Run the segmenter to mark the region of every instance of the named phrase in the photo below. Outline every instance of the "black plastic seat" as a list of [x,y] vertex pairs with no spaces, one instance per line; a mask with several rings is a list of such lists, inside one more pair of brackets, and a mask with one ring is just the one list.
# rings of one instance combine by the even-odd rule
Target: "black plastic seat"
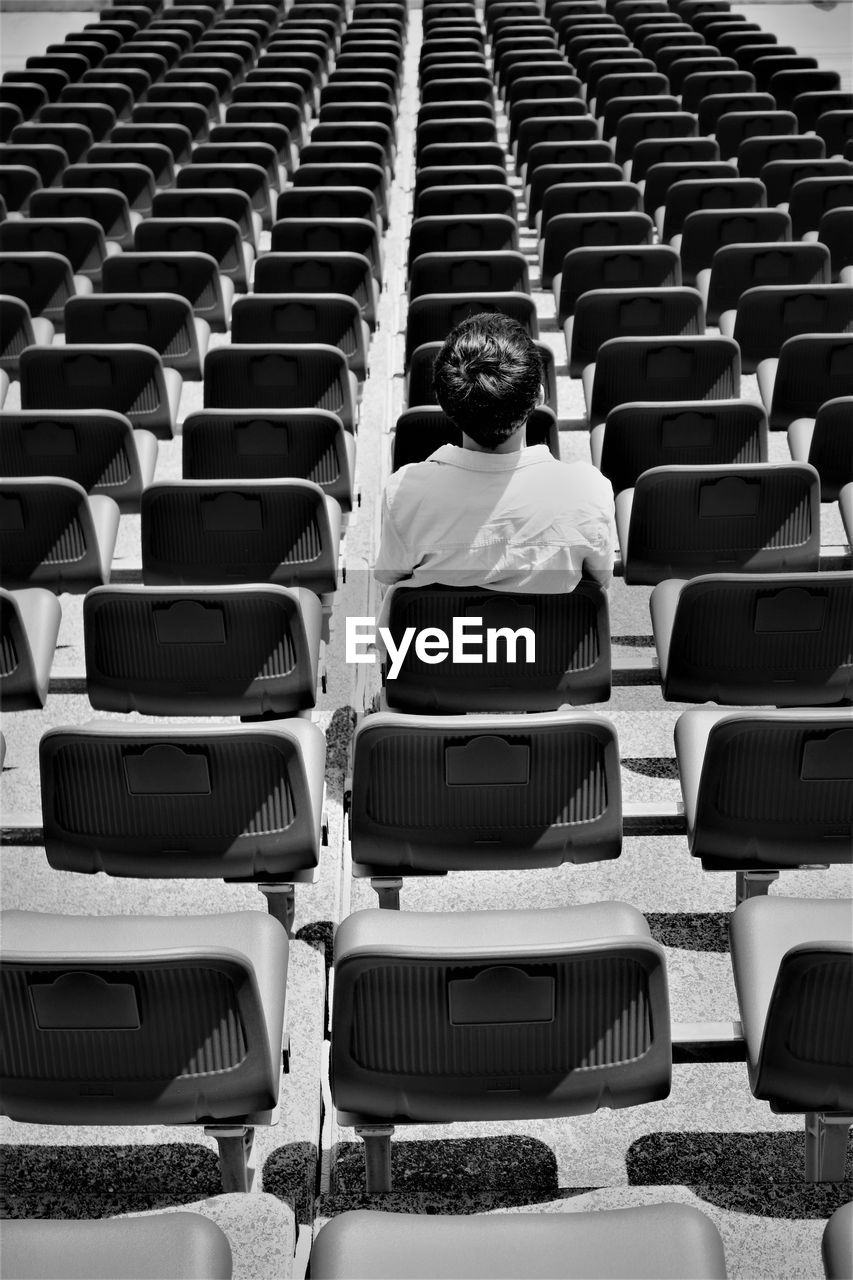
[[[3,1079],[4,1112],[14,1119],[39,1124],[205,1124],[220,1143],[220,1166],[226,1191],[249,1189],[247,1161],[255,1124],[271,1124],[280,1088],[288,950],[287,936],[279,923],[256,911],[181,917],[76,916],[11,910],[3,918],[5,1019],[15,1024],[15,1038],[29,1065]],[[243,1028],[236,1040],[222,1034],[224,1024]],[[145,786],[144,758],[137,757],[135,775]],[[81,1081],[92,1082],[81,1098]],[[188,1061],[197,1068],[187,1076]]]
[[853,111],[853,93],[846,91],[808,91],[798,95],[794,100],[792,109],[797,118],[800,130],[804,133],[816,128],[817,123],[821,116],[830,111]]
[[334,219],[345,218],[367,219],[374,224],[379,237],[383,229],[373,193],[365,187],[347,186],[320,186],[316,187],[289,187],[279,194],[276,207],[276,221],[292,218]]
[[314,483],[300,478],[244,481],[164,481],[150,486],[143,496],[141,514],[143,581],[149,586],[209,585],[268,582],[286,586],[303,587],[321,596],[337,589],[341,514],[339,505]]
[[[193,142],[193,136],[188,126],[177,122],[134,122],[114,126],[109,138],[109,143],[125,147],[134,147],[138,145],[155,145],[164,146],[170,151],[174,164],[189,163]],[[158,170],[149,164],[155,173],[155,178],[162,187],[170,184],[158,175]],[[149,163],[141,154],[139,160],[143,163]],[[168,170],[163,166],[161,172],[168,175]],[[153,153],[145,153],[153,158]]]
[[693,466],[668,466],[653,468],[639,475],[635,488],[622,490],[616,498],[616,520],[626,584],[653,584],[674,577],[688,577],[717,572],[809,572],[818,570],[820,551],[820,493],[818,472],[804,463],[760,463],[711,467]]
[[251,163],[197,163],[193,162],[177,172],[176,190],[214,188],[235,189],[246,194],[250,201],[254,218],[257,222],[257,237],[262,229],[271,227],[273,219],[272,192],[266,170],[259,165]]
[[[846,637],[849,633],[853,595],[849,573],[825,571],[818,573],[746,574],[717,573],[689,581],[663,581],[651,592],[650,609],[664,697],[671,701],[750,705],[809,706],[834,705],[851,700],[851,671]],[[769,848],[775,836],[768,831],[762,837]]]
[[[289,344],[321,344],[336,347],[344,353],[350,372],[358,383],[363,383],[367,374],[369,330],[355,299],[345,294],[327,293],[322,294],[298,293],[289,290],[281,293],[258,292],[238,300],[233,311],[231,329],[231,342],[246,344],[279,341]],[[353,387],[353,398],[360,394],[359,387]]]
[[642,101],[642,106],[631,107],[618,121],[615,133],[615,150],[614,157],[617,163],[624,164],[630,160],[637,145],[647,139],[667,139],[696,137],[699,133],[697,117],[691,113],[681,111],[674,107],[662,106],[658,109],[652,109],[650,99]]
[[210,334],[208,322],[196,318],[187,298],[178,294],[138,292],[134,293],[101,293],[70,299],[66,305],[66,333],[68,342],[80,346],[114,342],[115,338],[154,349],[159,355],[165,368],[175,370],[186,380],[200,380]]
[[650,169],[656,165],[681,163],[692,166],[709,164],[720,161],[720,152],[715,138],[685,137],[647,137],[637,142],[630,158],[630,173],[632,181],[637,182],[645,179]]
[[537,143],[563,143],[598,142],[595,123],[591,116],[583,112],[566,114],[532,114],[517,121],[514,141],[517,168],[521,169],[528,161],[531,150]]
[[[840,159],[777,159],[766,164],[762,170],[761,177],[767,189],[768,204],[782,205],[790,201],[793,186],[804,179],[822,178],[853,177],[853,162]],[[808,230],[817,230],[811,226]]]
[[[155,715],[293,715],[315,705],[321,622],[321,604],[313,592],[270,585],[216,587],[114,587],[94,590],[87,595],[83,613],[88,695],[94,709]],[[271,854],[282,871],[316,863],[319,843],[318,785],[322,791],[322,748],[309,736],[281,744],[293,784],[300,795],[298,825],[287,835],[281,829],[266,851],[266,873],[275,872]],[[242,858],[244,874],[249,834],[245,826],[232,831],[230,858]],[[207,874],[222,874],[225,869],[214,861]],[[150,843],[154,833],[147,831],[139,843]]]
[[[233,291],[246,292],[254,256],[252,249],[242,238],[240,226],[235,219],[227,217],[191,216],[194,207],[206,210],[222,207],[225,213],[238,213],[242,209],[246,217],[250,217],[248,202],[241,192],[213,193],[212,199],[204,192],[168,192],[164,200],[155,202],[155,216],[144,220],[135,230],[133,247],[140,254],[161,254],[168,263],[175,254],[202,255],[213,259],[219,272],[223,301],[223,313],[227,316]],[[160,209],[165,214],[172,209],[182,211],[178,216],[158,216]],[[211,316],[209,321],[213,330],[219,332],[219,321]],[[223,197],[223,205],[216,198],[217,194]]]
[[644,399],[665,401],[734,399],[740,395],[740,361],[738,348],[731,339],[707,336],[677,339],[618,338],[609,340],[599,350],[594,367],[588,367],[584,375],[584,387],[590,427],[605,421],[610,411],[618,405]]
[[[64,303],[77,293],[91,292],[92,284],[87,277],[73,275],[68,259],[61,254],[45,252],[0,252],[0,274],[4,291],[27,307],[32,318],[45,318],[58,332],[64,328]],[[6,371],[0,370],[7,379]],[[8,225],[4,221],[0,226]]]
[[762,360],[777,357],[786,339],[801,334],[836,333],[853,332],[853,285],[827,284],[818,286],[784,285],[762,286],[746,290],[739,299],[735,316],[727,312],[720,319],[720,331],[738,342],[741,352],[743,372],[753,374]]
[[45,705],[61,618],[61,608],[57,597],[44,587],[13,591],[0,587],[0,642],[4,659],[0,671],[0,706],[4,712],[20,710],[41,710]]
[[818,470],[821,484],[821,498],[824,502],[836,500],[845,486],[853,482],[853,395],[824,401],[812,418],[795,419],[788,428],[788,441],[792,458],[797,461],[808,462]]
[[[228,333],[234,288],[231,280],[220,275],[219,263],[211,255],[194,252],[161,252],[143,253],[125,252],[106,261],[102,275],[103,291],[109,294],[176,294],[188,300],[196,319],[203,321],[210,331]],[[198,330],[199,359],[203,358],[202,343],[206,351],[207,339],[204,328]],[[170,358],[174,357],[175,351],[170,348]]]
[[644,244],[635,246],[597,247],[583,247],[570,250],[564,258],[561,271],[555,275],[553,284],[557,305],[557,321],[567,335],[566,322],[573,314],[579,298],[590,290],[662,287],[667,288],[678,286],[681,282],[680,259],[670,246]]
[[428,293],[479,293],[486,292],[530,294],[530,286],[527,259],[519,251],[511,250],[475,252],[468,251],[427,253],[418,256],[409,265],[409,296],[411,300]]
[[107,245],[102,227],[92,219],[74,218],[55,220],[50,218],[38,219],[31,217],[21,221],[8,221],[0,225],[0,252],[12,254],[33,254],[46,252],[60,255],[67,259],[75,276],[85,276],[95,284],[100,284],[102,266],[110,250]]
[[131,122],[143,125],[170,125],[175,124],[187,128],[194,141],[204,140],[208,135],[210,126],[210,116],[206,105],[192,99],[183,101],[178,97],[166,97],[153,101],[149,95],[145,102],[135,104],[131,113]]
[[[675,193],[672,212],[669,216],[677,221],[684,216],[684,205],[693,202],[685,199],[689,192],[679,186],[684,181],[728,184],[729,180],[742,181],[739,177],[737,166],[731,162],[717,160],[699,161],[684,158],[675,161],[657,162],[646,169],[643,193],[643,208],[654,218],[662,240],[669,239],[661,233],[667,212],[667,204],[670,191],[678,185],[679,191]],[[696,195],[692,189],[689,194],[696,200]]]
[[642,196],[636,185],[625,181],[621,167],[612,162],[594,162],[577,164],[550,164],[539,167],[532,174],[528,189],[528,224],[544,230],[550,218],[562,213],[585,213],[619,211],[629,211],[641,208]]
[[725,210],[702,209],[689,213],[685,219],[679,247],[684,282],[693,284],[698,278],[701,272],[711,267],[717,251],[726,245],[752,243],[777,244],[791,240],[791,219],[787,212],[777,209],[758,208]]
[[541,284],[543,288],[553,287],[555,276],[563,272],[563,264],[568,253],[577,248],[652,244],[654,228],[651,218],[639,211],[617,213],[564,213],[551,218],[545,225],[543,239],[540,243]]
[[[98,80],[93,82],[89,77],[98,73],[87,73],[87,79],[67,86],[60,92],[59,104],[89,104],[106,103],[115,113],[117,120],[129,119],[135,97],[140,96],[138,90],[123,82],[121,72],[111,72],[108,81]],[[161,87],[153,84],[147,91],[149,97]]]
[[352,378],[343,352],[332,346],[271,344],[233,345],[211,349],[205,362],[204,393],[204,408],[267,409],[325,409],[337,415],[350,432],[355,430],[356,412]]
[[831,257],[831,276],[833,281],[844,280],[849,283],[850,269],[853,265],[853,213],[850,206],[843,206],[829,210],[822,215],[818,229],[818,241],[829,250]]
[[826,212],[835,208],[853,206],[853,173],[849,176],[821,177],[806,177],[796,182],[790,191],[789,208],[794,238],[804,238],[808,232],[817,232],[821,219]]
[[635,286],[627,289],[611,288],[595,289],[582,295],[575,304],[573,316],[568,319],[564,328],[570,376],[581,377],[584,368],[594,363],[601,345],[610,338],[634,336],[638,337],[683,336],[703,334],[705,330],[704,305],[697,290],[680,286],[643,288]]
[[0,474],[10,477],[56,476],[75,481],[87,492],[104,495],[115,501],[121,512],[138,512],[142,491],[153,480],[158,450],[153,433],[141,428],[134,429],[125,415],[111,411],[88,409],[6,411],[0,419]]
[[181,389],[181,378],[173,369],[165,369],[159,356],[151,347],[131,344],[31,347],[23,352],[21,358],[21,405],[23,409],[55,410],[78,409],[106,409],[125,415],[135,428],[144,427],[160,439],[168,439],[174,434]]
[[827,155],[831,157],[845,155],[845,149],[853,138],[853,109],[836,109],[827,111],[819,116],[815,124],[815,130],[817,135],[825,144]]
[[728,159],[738,156],[743,144],[753,138],[786,137],[800,134],[796,116],[791,112],[779,111],[772,107],[768,109],[747,108],[738,110],[728,109],[716,119],[714,133],[723,158]]
[[82,593],[94,586],[108,582],[119,522],[119,509],[112,499],[102,495],[89,496],[75,481],[49,476],[6,478],[0,482],[0,585],[10,590],[42,586],[56,592]]
[[346,431],[339,417],[327,410],[278,409],[264,410],[206,409],[188,415],[183,426],[183,479],[240,479],[289,477],[311,480],[338,502],[344,514],[352,510],[355,443],[351,432]]
[[762,400],[767,409],[770,429],[786,429],[797,418],[813,418],[827,400],[853,395],[853,335],[808,335],[791,337],[783,344],[778,357],[762,361],[758,368],[758,384]]
[[34,192],[30,204],[31,216],[36,219],[43,220],[85,218],[101,224],[106,242],[114,242],[123,249],[132,247],[134,230],[139,221],[139,214],[131,212],[126,195],[121,191],[111,188],[51,188]]
[[[67,157],[66,163],[73,163],[83,158],[86,152],[93,144],[92,132],[84,125],[74,123],[34,122],[14,126],[8,140],[11,144],[28,148],[45,144],[55,146],[61,149]],[[43,177],[44,186],[50,186],[51,182],[45,182]]]
[[[514,914],[510,932],[506,913],[362,911],[346,918],[335,938],[335,996],[332,1014],[332,1095],[340,1124],[357,1126],[367,1148],[368,1194],[390,1190],[390,1128],[395,1125],[590,1113],[600,1107],[603,1096],[615,1108],[664,1097],[670,1090],[671,1054],[663,950],[651,939],[645,919],[637,910],[617,902]],[[496,1024],[485,1079],[503,1081],[521,1043],[526,1044],[524,1086],[508,1092],[482,1086],[483,1061],[473,1061],[485,1016]],[[489,804],[493,818],[518,802],[526,787],[491,785]],[[430,1044],[441,1066],[425,1075],[417,1027],[432,1026]],[[492,780],[518,779],[519,760],[508,751]],[[373,1045],[379,1027],[388,1049],[358,1060],[356,1046],[365,1040]],[[454,759],[454,774],[467,781],[466,756]],[[554,1034],[541,1044],[541,1019],[551,1022]],[[581,1016],[591,1029],[581,1035],[572,1030]],[[416,972],[424,978],[415,995],[408,989]],[[507,831],[510,818],[489,825],[489,830]],[[570,983],[574,997],[562,999],[563,983]],[[400,1095],[400,1077],[406,1080],[405,1103]],[[545,973],[531,971],[532,964],[547,966]],[[640,1004],[651,1014],[637,1018]],[[408,988],[404,998],[395,995],[401,986]],[[611,1039],[606,1028],[621,1028]]]
[[39,177],[41,185],[47,187],[58,183],[68,164],[68,156],[60,145],[43,143],[37,144],[28,142],[20,145],[13,143],[0,144],[0,168],[8,167],[13,168],[28,167],[35,170]]
[[563,140],[534,142],[529,148],[523,174],[526,190],[531,188],[537,170],[543,166],[562,165],[568,166],[594,164],[608,164],[612,162],[613,149],[611,144],[603,139],[578,140]]
[[[665,92],[642,95],[629,95],[611,98],[604,109],[602,120],[602,137],[616,139],[615,160],[622,164],[630,155],[630,139],[645,136],[656,136],[644,129],[637,135],[635,131],[642,126],[637,117],[646,119],[651,115],[692,114],[680,112],[680,105],[677,98]],[[632,119],[636,125],[622,127],[624,122]],[[668,126],[664,123],[657,127],[666,130]]]
[[666,193],[665,208],[661,231],[661,239],[673,244],[673,237],[682,234],[687,217],[698,210],[764,209],[767,204],[767,194],[763,183],[758,179],[740,178],[727,178],[685,179],[674,182]]
[[[432,377],[434,361],[442,345],[446,332],[441,338],[424,342],[414,348],[408,363],[406,375],[406,402],[409,407],[420,407],[437,405]],[[556,418],[558,395],[555,356],[551,346],[542,341],[536,340],[542,368],[542,384],[544,396],[543,407],[547,407]]]
[[50,345],[54,336],[54,327],[50,320],[42,316],[32,316],[26,301],[12,295],[0,294],[0,369],[12,379],[18,378],[20,353],[26,347],[33,344]]
[[376,325],[378,289],[370,262],[364,255],[348,252],[284,252],[276,251],[261,256],[256,262],[252,289],[258,294],[283,294],[288,293],[345,295],[357,303],[361,317],[372,333]]
[[593,427],[590,439],[592,460],[610,480],[616,493],[635,486],[640,475],[651,468],[678,465],[748,464],[766,462],[768,457],[768,440],[766,414],[761,406],[744,400],[689,401],[669,403],[629,402],[610,410],[605,423]]
[[448,186],[438,185],[429,187],[422,191],[414,208],[414,218],[419,219],[425,217],[458,217],[467,218],[492,215],[504,215],[516,220],[517,213],[515,191],[503,180],[494,184],[469,184],[462,182]]
[[151,212],[156,188],[153,174],[148,165],[128,162],[109,164],[96,164],[87,162],[68,166],[62,174],[62,186],[70,188],[112,188],[121,192],[126,196],[130,209],[144,217]]
[[[765,167],[776,161],[805,161],[822,160],[826,157],[823,140],[813,135],[787,134],[777,135],[762,135],[758,134],[747,138],[739,144],[737,155],[737,167],[742,177],[761,177],[767,186],[763,171]],[[768,186],[768,203],[780,203],[774,200]]]
[[716,250],[710,267],[697,272],[697,284],[706,299],[706,319],[709,324],[718,324],[726,313],[735,311],[741,295],[750,287],[781,285],[811,287],[830,283],[830,258],[825,246],[800,241],[789,243],[737,243],[726,245]]

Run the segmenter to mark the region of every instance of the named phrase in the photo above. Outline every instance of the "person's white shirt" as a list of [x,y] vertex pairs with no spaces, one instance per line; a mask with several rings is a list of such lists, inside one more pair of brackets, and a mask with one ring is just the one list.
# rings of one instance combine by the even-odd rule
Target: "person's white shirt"
[[508,591],[553,593],[571,591],[585,574],[608,586],[614,571],[614,502],[611,482],[590,463],[557,461],[544,444],[498,452],[444,444],[425,461],[405,466],[389,478],[383,498],[381,539],[374,572],[379,583],[415,586],[439,583],[463,587],[476,586]]

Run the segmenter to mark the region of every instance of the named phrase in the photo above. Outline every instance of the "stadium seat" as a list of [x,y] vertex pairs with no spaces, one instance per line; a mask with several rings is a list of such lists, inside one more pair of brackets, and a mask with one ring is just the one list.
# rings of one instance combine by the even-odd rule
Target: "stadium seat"
[[268,479],[294,477],[313,481],[340,504],[343,514],[352,510],[355,441],[351,431],[346,431],[339,416],[325,409],[208,409],[188,414],[182,429],[183,479]]
[[375,330],[379,291],[370,262],[364,254],[350,252],[278,251],[263,254],[256,262],[252,290],[257,294],[318,294],[344,295],[357,301],[361,316],[371,332]]
[[684,222],[683,232],[673,239],[681,258],[683,280],[685,284],[694,284],[702,271],[711,267],[716,252],[723,246],[734,244],[757,243],[776,244],[792,240],[790,215],[780,209],[755,208],[726,210],[702,209],[688,214]]
[[416,1280],[453,1275],[458,1280],[487,1272],[493,1280],[510,1280],[521,1275],[562,1280],[603,1280],[628,1269],[636,1277],[653,1277],[657,1280],[724,1279],[726,1275],[723,1241],[707,1215],[689,1205],[659,1204],[632,1208],[570,1213],[508,1213],[497,1215],[419,1215],[350,1209],[330,1219],[315,1236],[310,1262],[313,1280],[353,1280],[367,1269],[375,1279]]
[[[16,1120],[39,1124],[203,1124],[219,1145],[223,1190],[247,1190],[250,1182],[247,1160],[256,1124],[269,1124],[279,1096],[288,942],[279,923],[256,911],[200,916],[76,916],[27,911],[3,912],[5,1038],[17,1044],[23,1063],[9,1069],[3,1083],[3,1112]],[[234,1038],[223,1030],[232,1024],[242,1032]]]
[[661,240],[670,243],[674,243],[674,237],[682,233],[688,216],[698,210],[764,209],[767,204],[766,189],[759,179],[738,178],[728,179],[687,179],[674,182],[666,193],[664,215],[660,229]]
[[696,284],[706,300],[706,319],[708,324],[720,324],[723,316],[730,312],[732,322],[741,295],[749,288],[776,285],[812,287],[830,284],[830,253],[821,245],[797,241],[789,243],[730,243],[715,250],[710,267],[697,271]]
[[680,260],[672,247],[661,245],[637,245],[616,247],[583,247],[570,250],[563,260],[562,270],[554,275],[553,287],[557,305],[557,319],[569,343],[571,330],[567,323],[573,316],[580,297],[591,290],[604,289],[608,290],[633,288],[646,289],[654,287],[671,288],[681,284]]
[[438,340],[443,341],[449,331],[470,315],[488,312],[498,312],[509,315],[523,325],[532,338],[538,338],[538,321],[535,303],[530,295],[519,293],[487,293],[458,294],[450,293],[424,294],[410,302],[408,312],[405,353],[407,367],[414,350],[422,344]]
[[[398,417],[394,431],[392,449],[392,471],[410,463],[423,461],[438,448],[447,443],[462,445],[462,432],[450,422],[438,405],[426,404],[408,408]],[[527,447],[545,443],[556,459],[560,458],[559,435],[556,414],[546,404],[535,407],[526,421],[525,440]]]
[[239,299],[232,314],[231,341],[237,344],[248,344],[273,340],[291,344],[323,344],[338,348],[345,355],[351,375],[359,383],[352,388],[353,400],[360,395],[360,387],[367,374],[370,334],[356,300],[344,294],[283,292],[274,294],[263,292]]
[[137,212],[131,211],[127,197],[124,192],[113,188],[51,188],[34,192],[30,202],[30,212],[33,218],[41,220],[82,218],[92,220],[100,224],[107,242],[107,254],[111,252],[109,248],[110,242],[114,242],[124,249],[132,249],[134,230],[142,218]]
[[[210,116],[207,108],[203,103],[191,99],[182,102],[177,96],[172,101],[167,97],[158,101],[152,100],[150,94],[145,101],[134,105],[131,115],[131,122],[143,125],[161,124],[165,125],[176,124],[186,128],[194,141],[202,141],[208,137],[210,128]],[[232,106],[227,110],[235,110]]]
[[150,486],[143,495],[141,511],[142,566],[144,584],[156,586],[270,582],[288,586],[302,586],[322,596],[337,589],[341,514],[339,504],[313,482],[291,478],[260,481],[163,481]]
[[829,249],[831,260],[831,277],[833,281],[842,281],[849,284],[853,278],[851,271],[853,264],[853,214],[850,207],[839,207],[828,211],[822,215],[818,229],[818,241]]
[[709,700],[728,705],[828,706],[849,701],[853,690],[848,640],[853,604],[853,578],[843,570],[816,574],[713,574],[686,582],[676,580],[662,581],[651,593],[650,607],[664,698],[669,701],[698,702]]
[[852,961],[849,923],[852,901],[762,898],[741,904],[732,917],[730,937],[733,970],[746,1046],[750,1088],[756,1098],[768,1101],[774,1113],[805,1113],[806,1182],[840,1181],[844,1178],[848,1133],[853,1112],[849,1042],[850,1022],[849,995]]
[[782,869],[850,862],[850,797],[853,786],[849,712],[806,709],[728,711],[711,707],[693,707],[682,713],[675,725],[675,747],[683,795],[689,849],[707,871],[737,871],[737,902],[763,895]]
[[0,584],[10,590],[42,586],[54,591],[79,593],[108,582],[119,522],[119,508],[110,498],[100,495],[88,496],[77,482],[52,476],[5,478],[0,483]]
[[853,395],[853,335],[808,335],[793,336],[783,344],[778,357],[762,361],[757,369],[759,392],[767,410],[770,430],[786,429],[795,419],[815,417],[821,405],[831,399]]
[[[516,712],[552,710],[564,705],[581,705],[610,699],[609,623],[606,595],[597,583],[583,580],[572,592],[546,594],[547,574],[543,574],[542,593],[520,594],[437,585],[420,588],[397,587],[388,606],[388,631],[399,649],[408,626],[441,628],[449,636],[455,629],[454,617],[480,618],[482,627],[495,631],[495,651],[491,659],[482,639],[472,645],[472,651],[479,645],[481,660],[474,670],[470,662],[450,658],[438,667],[423,661],[411,647],[392,678],[388,678],[393,665],[386,656],[383,666],[385,703],[393,710],[437,715],[487,711]],[[524,628],[533,635],[534,655],[527,652]],[[502,640],[514,632],[518,638]]]
[[205,362],[204,379],[204,408],[265,409],[325,409],[338,415],[348,431],[355,432],[357,413],[354,380],[350,373],[345,354],[336,347],[318,344],[268,344],[232,345],[211,350]]
[[795,419],[788,428],[788,441],[792,459],[812,464],[819,473],[821,485],[821,501],[836,501],[842,488],[853,481],[853,395],[825,401],[818,409],[815,417]]
[[32,317],[25,301],[12,295],[0,294],[0,368],[13,380],[18,377],[20,352],[26,347],[33,344],[50,345],[54,335],[54,326],[49,320],[41,316]]
[[[219,263],[212,255],[198,252],[161,252],[138,253],[126,251],[106,260],[102,274],[102,286],[105,294],[164,294],[179,295],[190,303],[195,320],[203,323],[194,325],[201,361],[211,332],[228,333],[234,289],[232,281],[220,275]],[[174,358],[175,340],[171,340],[170,359]]]
[[[588,1114],[603,1104],[616,1109],[665,1097],[670,1090],[671,1056],[663,948],[651,939],[644,916],[620,902],[535,911],[420,913],[373,910],[350,915],[338,929],[335,941],[335,995],[332,1013],[332,1094],[340,1125],[354,1126],[365,1142],[368,1194],[391,1190],[390,1136],[394,1125]],[[430,1071],[425,1072],[423,1025],[429,1026]],[[509,1070],[519,1088],[500,1090]],[[522,1045],[529,1070],[516,1070]],[[485,1033],[490,1039],[486,1057],[480,1049]],[[542,1038],[543,1020],[551,1028],[545,1043]]]
[[133,429],[127,417],[114,411],[89,409],[52,410],[33,409],[4,413],[0,422],[0,474],[10,477],[43,476],[52,475],[75,481],[87,492],[107,496],[116,502],[121,512],[138,512],[142,491],[153,479],[158,450],[156,437],[144,428]]
[[636,210],[629,212],[590,213],[562,213],[551,218],[544,225],[544,234],[539,246],[542,288],[553,288],[555,277],[563,272],[563,265],[567,254],[576,249],[587,247],[609,247],[629,245],[652,245],[654,228],[651,218],[645,213]]
[[[20,255],[46,252],[60,255],[67,259],[74,274],[85,276],[96,286],[100,284],[102,265],[109,251],[102,227],[92,219],[75,218],[57,220],[28,218],[20,221],[6,221],[0,225],[0,251],[6,254]],[[13,293],[4,281],[4,289]]]
[[844,154],[845,148],[853,136],[853,110],[838,109],[827,111],[819,116],[815,124],[815,133],[825,142],[827,156],[839,156]]
[[135,428],[144,427],[160,439],[170,439],[174,434],[182,384],[180,375],[173,370],[164,368],[158,354],[150,347],[132,344],[74,345],[28,348],[21,354],[21,406],[25,409],[108,409],[126,415]]
[[676,339],[617,338],[608,340],[599,350],[594,366],[588,366],[584,374],[584,390],[590,427],[604,422],[610,410],[618,405],[642,399],[664,401],[733,399],[740,395],[740,356],[736,344],[730,339],[712,336]]
[[474,252],[470,250],[433,252],[419,255],[412,260],[409,267],[409,296],[411,300],[426,294],[493,293],[530,293],[529,271],[526,258],[517,249]]
[[582,295],[575,304],[573,316],[567,320],[565,327],[569,374],[574,377],[581,377],[584,368],[594,363],[601,345],[610,338],[633,336],[647,337],[697,335],[705,332],[704,305],[698,290],[679,286],[643,288],[635,286],[631,288],[614,288],[594,289]]
[[[815,161],[825,159],[825,149],[822,139],[814,135],[795,134],[769,135],[754,134],[740,143],[737,152],[737,167],[742,177],[760,177],[765,166],[777,161]],[[768,203],[777,203],[769,198],[768,192]],[[723,123],[729,118],[723,117]]]
[[794,238],[803,238],[809,232],[817,232],[822,217],[830,209],[853,206],[853,174],[849,176],[803,178],[794,185],[790,193],[789,210]]
[[138,252],[187,253],[207,253],[216,260],[220,274],[231,282],[235,292],[247,292],[255,256],[253,243],[244,237],[247,223],[251,224],[251,212],[247,197],[241,192],[222,190],[216,192],[198,191],[171,191],[155,197],[152,217],[141,222],[135,231],[133,248]]
[[3,1279],[14,1276],[21,1280],[127,1280],[167,1280],[178,1275],[184,1280],[233,1280],[232,1250],[226,1235],[213,1221],[199,1213],[181,1211],[115,1219],[68,1220],[23,1219],[9,1221],[4,1229]]
[[[0,252],[0,273],[6,294],[15,298],[28,308],[32,318],[43,317],[56,329],[61,331],[64,326],[64,308],[66,300],[77,293],[91,292],[91,281],[83,276],[74,277],[68,259],[57,253],[32,253]],[[0,368],[0,372],[8,381],[8,373]],[[21,359],[18,352],[18,366]]]
[[61,608],[57,597],[45,588],[32,588],[16,591],[0,588],[0,641],[4,660],[0,671],[0,706],[4,712],[28,709],[42,709],[45,704],[61,618]]
[[673,465],[714,465],[767,462],[768,442],[766,414],[760,405],[739,399],[689,401],[668,403],[630,402],[611,409],[605,422],[594,427],[589,438],[592,460],[610,480],[616,493],[634,486],[642,472],[655,467]]
[[65,307],[66,337],[69,344],[94,347],[101,343],[112,344],[117,340],[150,348],[158,353],[165,369],[175,370],[185,381],[200,381],[203,375],[203,364],[210,336],[208,322],[195,317],[188,298],[175,293],[151,293],[138,291],[130,293],[100,293],[69,299]]
[[[154,144],[164,146],[170,151],[174,164],[189,163],[192,150],[193,136],[188,126],[178,122],[142,122],[136,121],[115,126],[110,133],[109,144],[131,147],[141,144]],[[140,162],[145,162],[140,155]]]
[[799,334],[841,333],[853,332],[853,286],[828,284],[819,286],[763,286],[746,290],[739,298],[735,315],[726,312],[720,319],[720,332],[734,338],[741,347],[742,373],[754,373],[762,359],[777,357],[785,340]]
[[820,486],[816,469],[801,463],[756,463],[712,467],[692,466],[662,466],[641,473],[634,488],[622,490],[616,498],[616,521],[626,584],[653,584],[672,578],[719,572],[806,572],[818,570],[820,551]]
[[[28,122],[17,125],[13,130],[9,139],[12,144],[28,148],[45,144],[58,147],[65,153],[66,160],[62,167],[69,162],[74,163],[81,159],[93,144],[93,138],[90,130],[82,124],[53,122],[39,123]],[[44,187],[52,184],[43,180]]]
[[844,177],[853,176],[853,163],[841,158],[783,158],[773,159],[764,165],[761,172],[761,178],[767,189],[767,205],[786,205],[790,200],[793,187],[796,183],[808,178]]
[[153,171],[145,164],[127,161],[120,163],[95,163],[88,161],[69,165],[62,173],[62,186],[72,188],[112,188],[121,192],[126,196],[130,209],[142,216],[149,216],[156,190]]

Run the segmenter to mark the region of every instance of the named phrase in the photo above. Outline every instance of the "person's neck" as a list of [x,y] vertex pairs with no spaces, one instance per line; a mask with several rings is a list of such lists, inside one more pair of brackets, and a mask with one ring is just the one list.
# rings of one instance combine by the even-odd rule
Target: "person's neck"
[[524,447],[525,437],[524,424],[521,424],[512,434],[494,448],[486,448],[464,432],[462,434],[462,447],[467,450],[491,454],[506,454],[520,451]]

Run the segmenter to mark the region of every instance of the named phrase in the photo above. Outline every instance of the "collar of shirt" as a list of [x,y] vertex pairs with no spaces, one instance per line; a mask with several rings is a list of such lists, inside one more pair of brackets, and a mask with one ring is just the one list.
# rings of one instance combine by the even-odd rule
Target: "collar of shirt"
[[466,470],[501,472],[514,470],[520,467],[539,464],[546,459],[552,458],[552,454],[546,445],[525,446],[520,450],[507,453],[484,452],[467,449],[457,445],[445,444],[432,453],[426,461],[455,466]]

